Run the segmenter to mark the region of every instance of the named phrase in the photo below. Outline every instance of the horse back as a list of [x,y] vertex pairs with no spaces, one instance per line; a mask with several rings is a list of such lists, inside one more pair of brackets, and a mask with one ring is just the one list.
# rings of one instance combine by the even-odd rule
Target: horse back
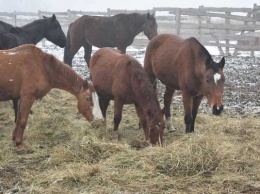
[[25,45],[17,47],[7,50],[0,50],[0,69],[1,67],[0,76],[0,101],[4,100],[8,100],[20,97],[20,95],[25,93],[32,88],[38,89],[35,87],[38,83],[42,84],[42,80],[45,76],[43,71],[42,64],[41,59],[40,61],[42,51],[38,48],[32,45]]
[[78,40],[78,45],[82,40],[99,48],[104,47],[116,47],[120,44],[123,43],[128,45],[132,44],[133,40],[134,40],[135,34],[131,32],[134,28],[134,24],[131,18],[122,14],[119,14],[115,16],[90,16],[86,15],[82,16],[74,22],[72,24],[70,28],[70,35],[74,42],[77,42],[76,39]]
[[119,51],[115,49],[109,48],[101,48],[93,54],[90,60],[90,70],[91,78],[96,89],[99,94],[101,93],[109,96],[113,99],[120,96],[127,96],[126,102],[129,103],[132,101],[134,95],[131,90],[130,80],[134,66],[138,64],[136,60],[130,56],[123,54]]

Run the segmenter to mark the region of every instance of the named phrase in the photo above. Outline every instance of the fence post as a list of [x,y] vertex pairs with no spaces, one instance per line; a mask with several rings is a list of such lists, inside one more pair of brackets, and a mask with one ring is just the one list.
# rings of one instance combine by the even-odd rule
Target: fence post
[[14,26],[17,26],[17,18],[16,11],[14,11],[13,16],[14,22]]
[[[229,45],[230,47],[229,43],[229,39],[227,39],[225,40],[226,44],[226,48],[225,52],[227,56],[230,54],[229,51]],[[226,12],[225,15],[226,16],[225,21],[225,25],[229,25],[230,23],[230,19],[226,17],[231,15],[231,13],[230,12]],[[229,34],[229,30],[225,30],[225,33],[228,34]]]
[[[199,14],[198,19],[198,39],[200,42],[201,38],[201,28],[200,27],[202,22],[201,21],[201,17]],[[202,12],[201,9],[203,6],[199,6],[199,12]]]
[[[252,38],[250,42],[250,46],[256,46],[257,42],[257,37],[253,37],[255,38]],[[253,12],[252,17],[253,19],[256,12],[257,5],[255,3],[253,6]],[[250,56],[253,57],[254,57],[254,50],[251,50]],[[255,26],[256,25],[256,21],[254,21],[251,23]],[[255,32],[255,30],[252,30],[252,32]]]
[[[41,41],[42,47],[45,47],[46,45],[46,40],[44,37]],[[39,19],[43,19],[43,16],[40,10],[38,10],[38,15]]]
[[176,11],[176,33],[179,37],[180,34],[181,22],[181,10],[179,7]]

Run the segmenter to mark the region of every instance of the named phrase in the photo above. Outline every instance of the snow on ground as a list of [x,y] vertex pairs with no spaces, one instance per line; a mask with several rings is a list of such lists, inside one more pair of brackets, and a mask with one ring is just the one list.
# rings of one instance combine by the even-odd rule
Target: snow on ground
[[[225,56],[226,62],[224,72],[226,77],[224,99],[223,99],[226,113],[228,112],[236,117],[245,117],[249,115],[260,116],[260,56],[259,52],[256,52],[256,57],[249,57],[250,53],[243,52],[238,57],[230,56]],[[82,47],[74,57],[73,62],[73,69],[85,78],[89,78],[88,68],[84,59],[84,51]],[[37,45],[43,50],[48,53],[52,54],[62,61],[63,61],[63,54],[64,50],[48,42],[45,47],[40,44]],[[131,46],[127,50],[127,54],[135,57],[142,65],[144,60],[145,48],[141,49],[137,49]],[[211,47],[207,47],[208,51],[212,55],[215,61],[219,61],[223,57],[219,55],[218,49]],[[182,106],[182,99],[179,91],[177,91],[174,96],[173,102],[173,106]],[[203,100],[201,107],[201,111],[211,111],[208,107],[206,100]],[[160,101],[163,95],[164,87],[163,85],[159,85],[159,91],[158,93]],[[95,52],[98,48],[93,47],[93,52]]]

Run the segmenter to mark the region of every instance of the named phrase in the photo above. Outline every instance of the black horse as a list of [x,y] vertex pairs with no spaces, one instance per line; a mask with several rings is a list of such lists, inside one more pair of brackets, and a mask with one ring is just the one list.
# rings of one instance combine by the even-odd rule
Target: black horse
[[[11,25],[4,22],[0,22],[0,29],[4,29],[0,32],[0,50],[3,50],[13,48],[20,45],[27,44],[32,44],[36,45],[39,42],[44,38],[57,45],[62,48],[64,48],[66,44],[66,37],[64,33],[61,28],[59,21],[56,18],[55,14],[53,14],[52,17],[46,18],[48,17],[44,17],[43,19],[36,20],[21,27],[14,27]],[[15,123],[17,119],[17,113],[18,109],[19,99],[14,99],[13,102],[13,106],[15,113]]]
[[133,14],[118,14],[114,16],[107,17],[97,16],[90,16],[86,15],[81,17],[69,25],[69,29],[67,35],[67,41],[66,46],[64,52],[64,62],[72,66],[72,60],[74,56],[83,45],[85,52],[84,58],[89,66],[89,62],[92,50],[92,45],[100,48],[103,47],[116,47],[124,53],[126,52],[126,48],[133,43],[135,36],[141,32],[143,32],[147,36],[149,40],[157,35],[157,25],[155,17],[149,13],[145,14],[131,13]]

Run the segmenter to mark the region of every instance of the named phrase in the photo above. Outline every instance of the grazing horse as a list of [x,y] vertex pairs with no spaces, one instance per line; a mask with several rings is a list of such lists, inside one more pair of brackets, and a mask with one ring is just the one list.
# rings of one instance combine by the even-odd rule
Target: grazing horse
[[[44,19],[42,19],[36,20],[32,22],[21,27],[13,27],[12,25],[2,22],[0,24],[0,28],[2,28],[6,30],[1,33],[0,31],[0,50],[13,48],[20,45],[27,44],[32,44],[36,45],[39,42],[44,38],[57,45],[62,48],[64,48],[66,43],[66,38],[64,33],[61,28],[59,21],[57,20],[55,15],[53,13],[53,16],[49,18],[44,17]],[[15,123],[17,119],[18,101],[20,99],[13,99],[13,106],[15,113]]]
[[92,121],[94,117],[94,113],[98,115],[98,109],[99,111],[99,117],[103,117],[99,107],[97,95],[92,84],[85,81],[71,68],[51,55],[44,52],[40,49],[33,45],[28,44],[13,48],[13,49],[0,51],[0,101],[6,101],[16,99],[20,99],[20,103],[16,125],[12,136],[14,141],[16,144],[18,153],[23,153],[24,149],[22,144],[22,140],[28,117],[30,111],[34,101],[44,96],[53,88],[61,89],[71,93],[78,99],[78,110],[88,121]]
[[175,90],[181,90],[182,94],[185,116],[184,120],[186,125],[186,133],[194,132],[194,125],[199,105],[204,96],[206,96],[211,106],[213,106],[213,115],[219,115],[223,109],[222,101],[223,95],[223,87],[225,79],[223,72],[225,61],[224,56],[219,63],[214,62],[211,56],[204,46],[200,44],[196,38],[189,38],[184,40],[177,36],[166,34],[161,34],[152,39],[149,43],[147,47],[144,62],[144,68],[149,76],[152,83],[155,83],[156,77],[167,87],[164,96],[164,102],[166,122],[167,128],[171,131],[175,130],[172,124],[170,109],[173,93],[174,95]]
[[155,92],[144,70],[138,61],[130,56],[122,53],[122,52],[112,48],[101,48],[93,54],[90,60],[90,75],[94,86],[99,96],[99,103],[104,118],[106,118],[106,111],[109,104],[110,100],[114,100],[114,137],[118,140],[118,127],[121,120],[123,105],[126,104],[134,104],[141,124],[144,130],[146,140],[154,145],[158,143],[162,146],[163,136],[163,132],[165,127],[165,123],[163,119],[163,113],[161,109]]
[[103,47],[117,47],[117,49],[122,51],[125,55],[127,46],[132,44],[136,35],[142,32],[147,36],[150,41],[157,33],[157,25],[155,17],[149,13],[145,14],[131,13],[133,14],[119,14],[112,16],[108,17],[96,16],[90,16],[86,15],[81,17],[69,25],[69,29],[67,35],[67,41],[66,46],[64,52],[64,62],[72,67],[72,59],[79,49],[83,46],[85,51],[85,60],[89,67],[89,62],[91,55],[92,49],[92,45],[100,48]]

